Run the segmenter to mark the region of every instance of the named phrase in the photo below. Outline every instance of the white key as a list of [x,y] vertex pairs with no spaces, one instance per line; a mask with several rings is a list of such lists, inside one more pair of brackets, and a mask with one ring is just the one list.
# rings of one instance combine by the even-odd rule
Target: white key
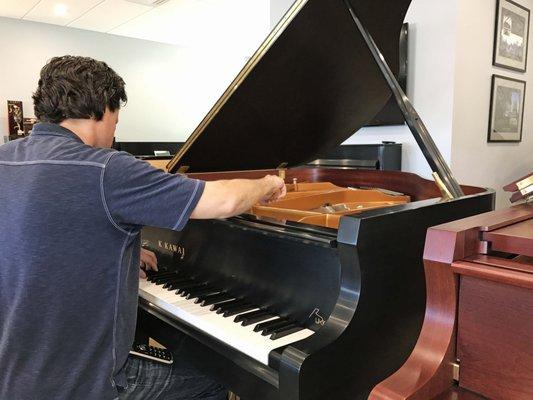
[[[171,291],[162,288],[162,285],[156,285],[143,279],[140,283],[139,294],[142,298],[172,314],[178,319],[186,322],[194,326],[199,330],[242,352],[268,366],[268,358],[270,351],[304,339],[315,333],[308,328],[276,340],[271,340],[269,336],[262,336],[260,332],[254,332],[255,324],[244,327],[239,323],[234,322],[235,316],[225,318],[220,314],[210,310],[210,306],[203,307],[195,303],[193,299],[187,299],[175,294],[175,290]],[[255,310],[248,310],[242,313],[247,313]]]

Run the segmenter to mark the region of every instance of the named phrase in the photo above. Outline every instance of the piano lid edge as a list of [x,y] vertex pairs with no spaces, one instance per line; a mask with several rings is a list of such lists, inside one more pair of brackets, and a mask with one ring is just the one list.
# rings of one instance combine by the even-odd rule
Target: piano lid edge
[[167,165],[167,171],[174,174],[177,170],[178,164],[184,155],[192,145],[200,136],[230,98],[240,85],[254,69],[268,51],[294,19],[309,0],[296,0],[280,21],[263,42],[243,68],[204,118],[190,136],[182,147],[174,157]]

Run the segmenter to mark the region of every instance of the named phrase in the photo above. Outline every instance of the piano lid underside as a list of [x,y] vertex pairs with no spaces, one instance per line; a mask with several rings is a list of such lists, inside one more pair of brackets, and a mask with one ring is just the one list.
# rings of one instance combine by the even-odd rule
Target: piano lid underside
[[[292,167],[314,160],[327,149],[338,146],[374,117],[388,101],[391,92],[367,46],[353,21],[343,0],[297,0],[291,10],[248,63],[193,133],[169,165],[169,171],[208,172],[253,170],[275,168],[281,165]],[[373,36],[393,71],[398,70],[398,42],[403,22],[410,0],[351,0],[356,12]]]

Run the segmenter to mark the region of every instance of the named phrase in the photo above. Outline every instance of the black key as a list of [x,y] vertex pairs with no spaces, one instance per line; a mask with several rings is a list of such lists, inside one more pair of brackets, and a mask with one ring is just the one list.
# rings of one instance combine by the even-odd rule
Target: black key
[[237,324],[244,321],[250,319],[248,318],[253,318],[259,316],[265,315],[265,314],[269,315],[268,311],[262,310],[256,310],[245,314],[237,315],[233,321]]
[[151,281],[157,285],[165,284],[164,283],[170,280],[178,277],[177,273],[173,273],[170,275],[163,276],[161,277],[156,277]]
[[181,284],[177,284],[175,294],[183,295],[183,291],[188,289],[190,288],[197,287],[199,284],[193,280],[190,281],[192,282],[185,282]]
[[164,289],[168,289],[171,288],[172,284],[177,283],[181,283],[189,281],[192,281],[192,279],[181,276],[181,277],[174,278],[166,282],[165,283],[163,286]]
[[160,269],[154,273],[156,277],[161,276],[172,274],[179,272],[177,270],[173,270],[167,269],[168,270]]
[[227,308],[236,305],[244,304],[245,303],[244,299],[235,299],[235,300],[224,302],[219,303],[212,306],[210,310],[212,311],[216,311],[217,314],[221,314],[226,311]]
[[163,285],[171,279],[173,279],[169,277],[165,277],[167,278],[161,278],[155,279],[153,283],[159,286]]
[[[278,323],[274,323],[263,329],[261,333],[263,336],[267,336],[271,334],[276,330],[282,327],[284,327],[293,324],[293,322],[287,319],[282,320],[284,321],[279,321]],[[268,322],[264,323],[268,325]]]
[[221,294],[210,295],[200,296],[196,299],[195,303],[198,303],[203,307],[223,302],[232,300],[235,298],[234,297],[226,293],[219,293]]
[[185,279],[181,280],[177,280],[171,283],[169,283],[169,285],[167,289],[170,291],[180,289],[180,288],[190,284],[198,284],[192,279]]
[[151,274],[148,278],[147,277],[148,281],[153,281],[158,278],[163,277],[170,276],[176,274],[176,272],[174,271],[172,272],[158,272]]
[[197,292],[202,291],[211,287],[204,282],[200,283],[198,283],[197,287],[187,289],[183,291],[182,295],[185,296],[189,294],[194,294]]
[[158,276],[162,274],[166,274],[166,272],[154,271],[150,269],[151,270],[146,271],[146,279],[151,282],[153,278],[154,279],[158,277]]
[[303,328],[294,324],[287,326],[279,329],[272,334],[270,338],[272,340],[280,339],[281,338],[290,335],[299,331],[303,330]]
[[255,332],[259,332],[263,330],[272,326],[274,326],[283,322],[287,321],[287,318],[281,318],[281,317],[276,319],[258,324],[254,329]]
[[207,287],[202,290],[190,291],[189,290],[186,296],[186,299],[194,299],[202,295],[215,294],[220,293],[220,290],[211,287]]
[[268,312],[262,309],[260,309],[251,312],[239,315],[235,317],[234,322],[237,323],[242,322],[244,319],[254,317],[258,315],[262,315],[267,313]]
[[176,291],[176,294],[178,294],[184,297],[185,296],[191,291],[192,291],[206,287],[205,283],[201,283],[195,282],[197,283],[193,283],[185,285],[184,285]]
[[242,326],[247,326],[274,318],[275,316],[267,313],[267,314],[250,318],[242,321]]
[[148,281],[151,281],[151,278],[159,272],[155,271],[154,271],[150,269],[146,270],[145,269],[146,276]]
[[222,315],[226,318],[229,317],[249,311],[256,309],[257,307],[248,303],[247,303],[233,307],[229,309],[226,309]]
[[[172,274],[173,275],[162,277],[162,278],[170,280],[182,279],[187,278],[191,278],[187,276],[180,272],[176,272]],[[156,278],[153,280],[157,280],[157,276]]]

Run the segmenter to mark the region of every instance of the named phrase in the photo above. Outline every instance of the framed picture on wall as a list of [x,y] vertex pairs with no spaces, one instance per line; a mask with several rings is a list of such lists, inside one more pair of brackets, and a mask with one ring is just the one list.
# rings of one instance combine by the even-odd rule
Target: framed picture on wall
[[17,101],[7,100],[8,119],[8,123],[9,135],[10,140],[13,140],[23,136],[24,135],[23,124],[23,105],[22,101]]
[[522,138],[523,121],[526,89],[526,82],[493,74],[492,81],[490,116],[488,138],[488,142],[521,142]]
[[493,65],[521,72],[525,72],[527,68],[527,61],[530,15],[530,10],[521,5],[510,0],[497,0],[495,36],[494,46]]

